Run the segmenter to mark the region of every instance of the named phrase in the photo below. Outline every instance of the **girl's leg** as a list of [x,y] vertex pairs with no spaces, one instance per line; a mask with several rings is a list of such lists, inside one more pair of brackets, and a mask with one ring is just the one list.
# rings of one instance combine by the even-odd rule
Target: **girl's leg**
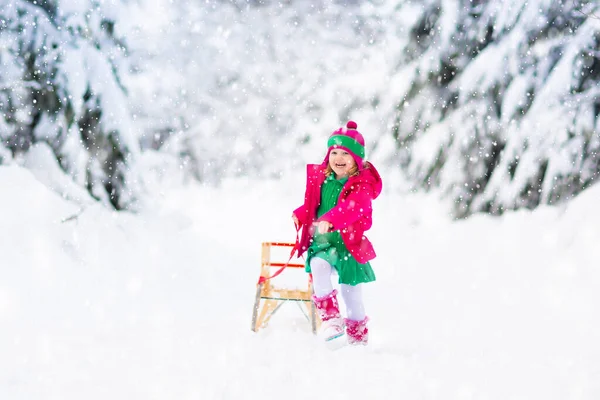
[[327,261],[313,256],[310,263],[313,279],[313,286],[314,294],[312,298],[318,313],[322,321],[319,331],[319,336],[326,341],[329,341],[341,337],[344,333],[343,320],[339,311],[339,307],[337,299],[337,291],[333,289],[331,279],[332,267]]
[[341,288],[342,296],[346,305],[347,311],[347,318],[351,320],[358,321],[362,321],[365,317],[365,311],[362,296],[362,285],[360,284],[353,286],[344,284],[340,284]]
[[348,317],[345,321],[346,327],[346,333],[348,338],[348,342],[353,345],[367,345],[368,341],[368,333],[369,331],[367,327],[368,318],[365,314],[362,298],[362,286],[361,284],[353,286],[342,284],[341,287],[342,295],[346,304]]
[[331,281],[332,266],[325,260],[317,257],[313,257],[310,261],[310,265],[312,273],[313,281],[313,287],[314,293],[316,297],[322,297],[329,294],[333,291],[333,287]]

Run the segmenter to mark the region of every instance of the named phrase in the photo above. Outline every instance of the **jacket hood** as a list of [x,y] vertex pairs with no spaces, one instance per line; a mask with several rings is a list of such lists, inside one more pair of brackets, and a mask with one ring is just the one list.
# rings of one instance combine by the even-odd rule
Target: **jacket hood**
[[369,162],[365,162],[365,166],[364,167],[357,176],[351,177],[352,183],[365,183],[371,185],[373,189],[373,199],[375,199],[381,194],[382,190],[382,180],[380,175],[375,167]]

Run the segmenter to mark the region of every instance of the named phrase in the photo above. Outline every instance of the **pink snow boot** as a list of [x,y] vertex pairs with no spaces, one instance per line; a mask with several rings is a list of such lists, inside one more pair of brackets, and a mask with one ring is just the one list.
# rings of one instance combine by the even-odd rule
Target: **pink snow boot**
[[344,329],[343,320],[340,314],[337,298],[337,290],[334,290],[323,297],[319,298],[314,295],[312,297],[314,303],[320,318],[322,321],[319,331],[319,335],[323,340],[328,341],[338,338],[344,334]]
[[368,329],[367,327],[368,317],[366,317],[360,321],[356,321],[348,319],[345,319],[346,327],[346,332],[348,339],[348,343],[352,345],[368,345]]

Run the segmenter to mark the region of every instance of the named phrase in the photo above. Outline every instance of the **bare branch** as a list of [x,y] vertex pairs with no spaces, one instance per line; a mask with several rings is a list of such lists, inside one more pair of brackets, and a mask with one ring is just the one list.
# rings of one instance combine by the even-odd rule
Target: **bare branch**
[[65,223],[71,221],[77,221],[79,216],[85,211],[85,208],[81,208],[74,214],[61,220],[61,223]]
[[[585,5],[581,5],[579,0],[573,0],[573,9],[577,12],[590,18],[599,19],[600,19],[600,10],[596,3],[596,7],[592,7],[595,2],[586,3]],[[590,11],[584,11],[583,8],[587,5],[589,5]]]

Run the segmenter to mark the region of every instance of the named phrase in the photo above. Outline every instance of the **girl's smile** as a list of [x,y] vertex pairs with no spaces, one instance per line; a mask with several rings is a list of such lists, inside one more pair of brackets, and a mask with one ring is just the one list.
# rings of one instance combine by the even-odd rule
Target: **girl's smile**
[[337,178],[339,178],[348,176],[350,172],[356,164],[354,159],[351,154],[346,151],[342,149],[335,149],[335,148],[330,151],[329,158],[329,165],[336,175]]

